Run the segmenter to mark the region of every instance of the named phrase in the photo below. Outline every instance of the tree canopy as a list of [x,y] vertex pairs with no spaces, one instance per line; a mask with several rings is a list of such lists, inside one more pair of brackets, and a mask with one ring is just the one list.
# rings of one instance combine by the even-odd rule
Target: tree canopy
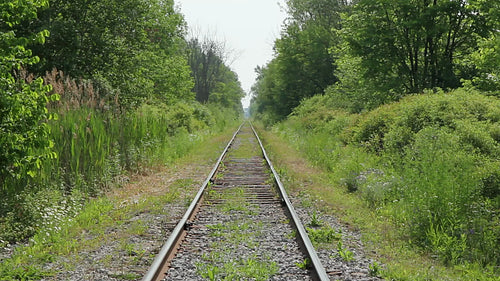
[[37,30],[48,30],[51,34],[44,45],[31,45],[34,54],[40,57],[40,63],[28,69],[41,76],[55,68],[75,78],[90,79],[100,86],[109,85],[118,90],[121,104],[127,107],[140,104],[144,99],[155,98],[171,104],[176,100],[193,98],[191,91],[192,83],[183,50],[184,46],[185,23],[182,15],[175,10],[173,0],[163,1],[155,0],[93,1],[72,0],[68,1],[50,0],[50,6],[42,10],[36,20],[24,20],[18,29],[20,33],[28,34]]
[[259,69],[259,77],[254,87],[254,113],[267,116],[276,121],[284,118],[305,98],[313,95],[326,93],[335,97],[339,106],[355,112],[369,109],[409,94],[420,93],[425,89],[441,88],[454,89],[462,86],[465,81],[469,81],[478,87],[498,91],[498,1],[432,0],[369,0],[347,1],[321,0],[289,0],[287,4],[289,17],[285,22],[281,37],[275,41],[275,58],[266,66]]
[[362,67],[367,70],[363,74],[365,78],[376,81],[373,86],[380,85],[381,90],[394,89],[403,93],[418,93],[427,88],[456,88],[460,86],[460,79],[470,79],[474,69],[459,68],[459,60],[468,55],[477,44],[477,39],[487,35],[487,26],[484,15],[477,7],[464,0],[458,1],[423,1],[419,0],[411,1],[371,1],[361,0],[355,5],[352,14],[345,20],[345,38],[348,42],[352,53],[362,59]]
[[[287,5],[288,17],[285,21],[281,36],[274,43],[275,57],[267,66],[258,69],[258,80],[253,89],[258,105],[254,107],[260,113],[267,112],[272,119],[279,120],[287,116],[304,98],[323,93],[326,88],[338,80],[334,72],[336,67],[334,57],[330,55],[329,49],[338,43],[338,38],[336,30],[340,28],[341,13],[345,5],[344,1],[330,0],[310,0],[306,1],[288,0]],[[272,79],[273,82],[259,81]]]
[[193,38],[187,41],[188,62],[191,68],[191,73],[194,80],[194,86],[193,90],[196,96],[196,100],[202,103],[213,102],[221,105],[226,108],[231,108],[240,114],[242,110],[241,100],[245,94],[238,79],[237,74],[231,70],[226,61],[229,55],[225,47],[224,42],[218,42],[214,39],[206,37],[204,38]]
[[[204,103],[209,102],[225,108],[230,108],[236,117],[242,112],[241,99],[244,95],[236,74],[226,65],[220,52],[215,52],[205,45],[196,45],[197,40],[186,41],[186,24],[182,15],[175,7],[173,0],[113,0],[107,1],[85,0],[55,0],[15,1],[0,2],[0,183],[7,177],[21,177],[31,173],[44,159],[57,157],[50,148],[54,145],[46,122],[55,116],[46,108],[50,100],[56,99],[49,82],[66,84],[56,91],[61,94],[66,91],[76,91],[69,94],[80,95],[80,91],[89,91],[98,96],[97,100],[107,102],[107,108],[114,107],[117,114],[127,114],[147,103],[170,106],[181,102],[197,108],[195,98]],[[194,65],[196,54],[201,60]],[[40,77],[50,77],[51,81],[45,81]],[[207,84],[205,92],[198,91]]]

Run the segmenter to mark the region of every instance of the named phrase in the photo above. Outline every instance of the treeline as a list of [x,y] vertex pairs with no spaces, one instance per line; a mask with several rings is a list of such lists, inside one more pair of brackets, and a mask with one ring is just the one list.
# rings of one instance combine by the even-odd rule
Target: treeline
[[[275,41],[275,57],[266,66],[257,68],[258,78],[252,89],[254,95],[251,106],[253,117],[272,127],[317,165],[325,169],[331,176],[332,184],[358,196],[375,212],[393,222],[409,244],[418,246],[447,265],[461,265],[463,280],[497,280],[500,261],[500,161],[499,115],[500,75],[500,1],[367,0],[349,1],[327,0],[287,0],[288,17],[284,22],[281,37]],[[418,273],[394,269],[389,261],[385,277],[392,280],[420,280],[415,275],[430,274],[430,270],[423,269]]]
[[477,0],[431,1],[422,0],[408,1],[385,1],[287,0],[288,17],[284,23],[281,37],[275,41],[274,48],[276,53],[274,59],[265,66],[257,68],[258,78],[253,88],[254,99],[252,111],[270,124],[285,119],[304,98],[325,93],[336,97],[338,107],[354,112],[369,110],[387,102],[396,101],[405,95],[422,93],[424,89],[455,89],[469,83],[481,90],[494,92],[499,90],[499,41],[498,36],[500,12],[498,2]]
[[15,1],[0,2],[0,195],[3,199],[0,205],[0,245],[28,237],[37,231],[47,208],[57,206],[62,210],[68,209],[66,197],[73,195],[82,198],[97,195],[109,187],[123,182],[126,172],[140,172],[149,166],[166,163],[184,154],[207,134],[222,129],[241,117],[243,111],[240,100],[244,95],[237,76],[226,63],[223,43],[205,38],[188,38],[186,22],[172,0],[68,1],[53,0]]

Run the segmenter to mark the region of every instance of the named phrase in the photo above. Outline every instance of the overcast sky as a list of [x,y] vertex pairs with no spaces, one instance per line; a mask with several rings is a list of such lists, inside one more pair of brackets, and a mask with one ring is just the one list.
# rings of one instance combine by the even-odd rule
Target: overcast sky
[[[226,42],[226,48],[233,51],[232,55],[234,60],[230,66],[238,75],[243,88],[248,95],[256,77],[254,70],[256,66],[264,66],[272,57],[273,53],[272,48],[274,40],[279,37],[281,26],[286,15],[282,9],[284,0],[175,0],[176,4],[184,15],[189,27],[195,30],[195,33],[207,34],[218,39],[217,40]],[[248,107],[250,97],[243,99],[243,106]]]

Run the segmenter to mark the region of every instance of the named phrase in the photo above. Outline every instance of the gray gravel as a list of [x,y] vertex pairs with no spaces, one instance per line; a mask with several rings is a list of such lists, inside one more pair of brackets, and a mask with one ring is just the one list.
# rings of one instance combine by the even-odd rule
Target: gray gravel
[[[112,229],[107,230],[106,234],[107,238],[98,248],[91,251],[85,251],[81,252],[71,260],[65,258],[61,258],[56,262],[46,265],[47,269],[58,271],[57,275],[41,280],[61,281],[94,280],[140,280],[148,269],[154,257],[151,255],[157,253],[179,219],[185,211],[184,205],[173,204],[164,208],[169,211],[162,215],[156,215],[148,213],[142,213],[132,218],[125,224]],[[146,233],[142,235],[133,235],[128,237],[127,242],[134,247],[128,250],[126,245],[124,245],[123,241],[115,238],[122,236],[132,224],[135,220],[142,220],[145,224],[147,228]],[[71,264],[68,269],[67,261]]]
[[322,245],[317,248],[317,253],[331,280],[356,280],[365,281],[384,280],[380,277],[370,276],[370,265],[377,264],[381,265],[374,260],[366,256],[360,233],[352,230],[338,221],[334,216],[322,214],[310,207],[304,207],[302,202],[311,200],[304,195],[300,198],[291,198],[292,203],[303,224],[306,225],[312,221],[312,214],[319,218],[323,227],[328,227],[337,230],[341,235],[344,249],[353,253],[353,259],[349,261],[344,260],[340,255],[336,245]]
[[[251,204],[248,211],[236,211],[224,212],[220,211],[219,205],[207,206],[201,211],[196,225],[191,229],[181,252],[177,255],[173,262],[165,280],[206,280],[200,275],[206,265],[215,266],[220,269],[224,268],[224,264],[238,263],[240,261],[249,259],[261,262],[267,266],[273,263],[277,265],[278,271],[266,280],[311,280],[308,271],[300,268],[296,265],[303,262],[305,257],[299,249],[294,237],[292,228],[287,222],[287,218],[283,212],[276,211],[275,206],[271,210],[269,205],[255,205]],[[219,225],[235,224],[239,229],[230,227],[221,231],[213,230]],[[219,278],[223,279],[225,275],[221,273]],[[217,257],[211,258],[215,253]]]
[[[307,272],[296,265],[305,259],[298,250],[290,228],[283,214],[272,212],[273,216],[269,217],[267,206],[251,206],[251,215],[246,212],[220,212],[216,206],[207,206],[207,213],[203,214],[205,220],[192,227],[188,244],[174,262],[166,280],[208,280],[200,277],[200,272],[208,266],[221,266],[228,261],[228,257],[232,255],[235,265],[249,259],[260,260],[268,264],[276,263],[279,271],[268,280],[309,280]],[[163,215],[143,213],[131,218],[124,224],[107,230],[105,241],[92,250],[75,253],[73,257],[62,257],[46,265],[46,268],[58,271],[57,275],[43,279],[48,281],[87,280],[101,280],[105,281],[124,280],[140,280],[147,271],[155,256],[186,209],[185,199],[191,195],[183,194],[179,202],[165,206]],[[342,241],[345,249],[353,253],[353,259],[349,262],[342,259],[337,250],[337,245],[322,245],[318,250],[318,255],[332,280],[382,280],[376,277],[371,277],[369,268],[375,261],[366,256],[360,234],[339,223],[335,217],[321,214],[319,216],[324,226],[330,227],[342,233]],[[219,223],[229,221],[235,222],[252,220],[245,232],[257,233],[254,238],[236,243],[229,247],[222,247],[224,235],[211,235],[210,241],[219,254],[211,255],[214,251],[206,248],[197,238],[210,231]],[[302,200],[309,200],[301,195],[301,199],[289,195],[298,214],[304,224],[310,223],[313,209],[304,206]],[[128,236],[127,241],[135,247],[128,249],[121,241],[136,220],[141,220],[147,229],[145,234]],[[201,181],[206,176],[199,170],[189,177]],[[207,219],[210,212],[217,213],[217,219]],[[261,231],[264,226],[273,228],[270,233]],[[2,250],[7,257],[12,248]],[[89,234],[82,234],[82,240],[90,238]],[[210,170],[208,165],[203,170]]]

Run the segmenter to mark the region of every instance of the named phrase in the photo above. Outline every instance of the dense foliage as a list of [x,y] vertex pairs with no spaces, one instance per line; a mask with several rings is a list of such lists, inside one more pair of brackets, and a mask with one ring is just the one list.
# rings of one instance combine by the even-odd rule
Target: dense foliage
[[63,71],[71,77],[94,80],[101,88],[110,85],[117,93],[121,106],[128,107],[139,105],[144,99],[154,98],[171,103],[176,100],[190,98],[192,83],[189,78],[189,68],[186,64],[186,58],[182,55],[183,41],[182,37],[185,31],[185,24],[182,16],[175,10],[173,1],[143,0],[111,1],[87,1],[75,0],[67,1],[51,0],[49,7],[40,11],[37,20],[24,20],[18,28],[16,32],[29,34],[35,30],[48,30],[51,34],[43,45],[38,44],[30,46],[34,54],[40,57],[40,63],[28,69],[40,76],[55,68]]
[[258,78],[252,90],[256,98],[253,107],[254,112],[262,115],[271,123],[285,118],[304,98],[323,93],[326,88],[336,82],[334,59],[329,52],[330,48],[338,43],[338,37],[335,30],[340,28],[340,14],[344,6],[344,1],[322,0],[301,1],[291,0],[287,2],[289,16],[285,22],[281,38],[277,39],[274,47],[276,54],[275,58],[266,66],[257,68]]
[[332,98],[327,96],[316,96],[302,103],[288,120],[275,126],[275,130],[302,151],[312,162],[328,171],[335,184],[360,197],[381,216],[386,216],[396,224],[408,241],[429,251],[446,264],[458,264],[477,263],[484,267],[497,266],[500,262],[498,249],[500,217],[498,210],[500,206],[500,173],[498,157],[500,152],[500,101],[495,97],[487,97],[476,91],[459,89],[450,93],[442,92],[411,96],[360,115],[332,108]]
[[268,65],[257,69],[259,76],[253,88],[254,100],[252,107],[254,114],[271,123],[284,119],[303,99],[313,95],[327,93],[336,98],[339,107],[355,112],[371,109],[387,102],[395,101],[408,94],[420,93],[425,89],[439,88],[454,89],[462,86],[465,81],[470,81],[475,85],[489,91],[498,91],[498,16],[499,6],[498,1],[465,1],[461,0],[447,1],[412,1],[386,0],[372,1],[308,0],[304,1],[287,1],[289,17],[285,22],[281,37],[275,41],[275,57]]
[[8,1],[0,4],[1,11],[0,18],[0,189],[5,187],[5,182],[8,177],[20,178],[32,175],[43,160],[54,157],[50,150],[54,143],[48,138],[49,131],[45,121],[51,117],[46,108],[46,104],[49,100],[48,93],[51,87],[43,85],[43,80],[39,79],[29,82],[15,78],[14,73],[20,70],[22,65],[29,65],[37,62],[38,58],[32,55],[31,51],[26,48],[30,41],[42,43],[48,35],[48,31],[43,31],[24,37],[15,33],[11,28],[26,18],[35,18],[37,9],[46,5],[47,1],[37,1],[25,3],[17,3],[17,1]]
[[182,15],[176,9],[173,0],[71,1],[48,0],[44,1],[4,1],[0,5],[0,197],[5,198],[0,203],[0,245],[29,237],[40,230],[46,210],[52,205],[67,209],[74,195],[80,198],[99,195],[110,187],[122,184],[129,173],[139,173],[155,165],[167,164],[186,153],[206,135],[219,131],[239,119],[242,112],[240,99],[243,94],[238,78],[219,56],[218,75],[209,78],[212,86],[202,103],[196,101],[195,74],[189,59],[191,49],[185,38],[186,26]]
[[221,105],[226,108],[231,108],[237,112],[241,112],[242,108],[240,100],[243,98],[245,94],[238,79],[237,74],[228,67],[225,62],[227,58],[228,54],[223,43],[207,38],[201,40],[196,38],[188,41],[188,61],[191,68],[191,72],[194,80],[194,91],[196,94],[196,100],[203,103],[210,102],[214,102]]
[[[499,48],[499,23],[500,1],[380,0],[338,1],[328,0],[287,1],[289,15],[280,38],[275,41],[275,57],[267,66],[257,68],[258,78],[252,90],[254,95],[251,107],[253,116],[273,128],[309,157],[312,162],[328,171],[335,183],[363,199],[377,214],[388,217],[399,227],[407,241],[424,249],[449,266],[473,264],[487,269],[484,276],[471,269],[470,278],[489,278],[490,269],[499,266],[500,229],[499,132],[500,125]],[[315,26],[313,41],[310,32],[311,26]],[[330,68],[324,68],[320,62],[328,62]],[[323,84],[316,82],[330,74]],[[317,42],[325,42],[320,49]]]

